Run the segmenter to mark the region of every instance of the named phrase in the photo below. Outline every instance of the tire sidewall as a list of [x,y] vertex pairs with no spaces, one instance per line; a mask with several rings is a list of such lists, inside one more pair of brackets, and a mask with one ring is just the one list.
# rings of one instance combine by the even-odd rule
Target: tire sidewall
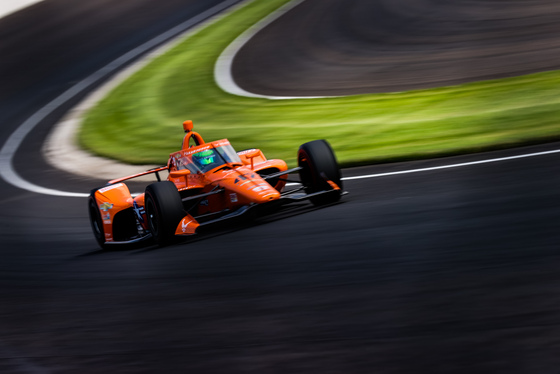
[[145,205],[148,222],[150,229],[154,238],[159,245],[165,245],[171,243],[175,238],[175,231],[177,226],[181,220],[186,214],[183,208],[181,197],[175,185],[169,181],[164,181],[151,184],[146,188],[145,195]]
[[[323,175],[342,189],[342,184],[340,172],[336,158],[334,153],[328,142],[324,140],[316,140],[301,145],[298,154],[298,165],[302,168],[300,171],[300,177],[307,193],[313,193],[325,190],[333,189],[323,176]],[[316,196],[310,199],[315,205],[320,205],[339,200],[341,191],[333,191],[332,194]]]

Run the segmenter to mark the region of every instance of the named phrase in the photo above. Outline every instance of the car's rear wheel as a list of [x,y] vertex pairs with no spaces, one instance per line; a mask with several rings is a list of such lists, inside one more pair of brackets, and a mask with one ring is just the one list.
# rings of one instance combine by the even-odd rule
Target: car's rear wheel
[[[335,202],[340,199],[342,192],[342,185],[341,176],[337,161],[334,153],[328,142],[324,140],[316,140],[301,145],[298,152],[298,166],[302,168],[299,171],[301,181],[305,189],[308,194],[326,190],[331,192],[311,197],[310,200],[314,205],[322,205]],[[328,182],[328,180],[334,182],[340,189],[336,191]]]
[[102,249],[106,249],[108,247],[105,243],[105,238],[103,226],[103,222],[101,216],[97,203],[94,196],[89,196],[88,201],[88,208],[90,221],[93,233],[95,238],[99,245]]
[[146,187],[145,196],[145,206],[148,225],[153,237],[157,243],[161,246],[167,245],[171,243],[175,240],[175,231],[177,226],[186,213],[183,208],[181,197],[176,187],[172,182],[166,181],[152,184]]

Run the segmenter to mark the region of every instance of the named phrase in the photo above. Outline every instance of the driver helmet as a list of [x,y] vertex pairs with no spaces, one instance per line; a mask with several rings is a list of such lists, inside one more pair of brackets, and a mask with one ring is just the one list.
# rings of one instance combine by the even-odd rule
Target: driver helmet
[[193,156],[193,160],[197,163],[202,166],[206,166],[214,162],[214,159],[215,155],[214,150],[210,149],[208,150],[202,151],[194,154]]

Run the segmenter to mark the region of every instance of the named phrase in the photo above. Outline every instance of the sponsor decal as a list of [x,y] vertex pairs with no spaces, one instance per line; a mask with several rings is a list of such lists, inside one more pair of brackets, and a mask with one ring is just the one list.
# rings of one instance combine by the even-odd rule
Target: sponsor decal
[[103,223],[106,224],[111,224],[111,220],[104,220]]
[[103,214],[102,217],[104,220],[110,220],[111,216],[110,217],[110,213],[105,213],[107,214]]
[[254,192],[258,192],[270,189],[270,186],[266,184],[261,183],[254,186],[252,186],[248,188],[249,190]]
[[180,155],[184,156],[188,156],[211,148],[213,148],[210,145],[200,148],[197,147],[196,149],[186,151],[182,151],[181,150]]
[[223,146],[230,145],[230,142],[227,140],[221,140],[213,142],[214,146],[219,147]]
[[111,238],[111,234],[109,233],[105,233],[105,237],[107,238]]
[[188,225],[192,222],[192,220],[188,221],[190,222],[184,223],[184,218],[181,222],[182,232],[185,233],[186,233]]
[[238,201],[238,198],[236,193],[231,193],[230,195],[230,199],[232,203],[234,203]]
[[224,177],[230,177],[228,176],[237,172],[236,170],[231,170],[227,171],[226,170],[222,171],[224,172]]
[[100,203],[99,207],[102,211],[106,212],[111,209],[112,209],[114,205],[110,203],[106,202],[105,202],[101,204]]
[[209,203],[208,199],[204,199],[206,200],[202,200],[199,205],[204,206],[208,206],[209,204]]
[[133,210],[139,222],[144,223],[144,220],[143,215],[145,215],[145,208],[138,205],[136,201],[134,201],[133,204]]
[[208,145],[200,147],[198,146],[192,149],[180,151],[175,157],[186,156],[187,156],[203,151],[216,147],[220,147],[230,145],[230,142],[227,140],[220,140],[222,141],[217,141],[213,142]]
[[119,183],[114,185],[113,185],[102,188],[98,190],[101,193],[103,193],[120,187],[123,186],[123,183]]

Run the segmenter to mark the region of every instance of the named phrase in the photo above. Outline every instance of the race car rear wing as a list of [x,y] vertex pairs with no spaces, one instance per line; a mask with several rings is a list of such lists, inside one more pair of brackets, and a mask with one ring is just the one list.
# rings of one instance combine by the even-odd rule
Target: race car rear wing
[[160,166],[162,167],[158,167],[151,169],[147,170],[147,171],[124,177],[112,180],[111,179],[108,183],[109,185],[122,182],[123,181],[135,178],[142,176],[151,174],[155,173],[156,177],[158,181],[162,181],[161,180],[159,173],[160,171],[164,171],[168,170],[168,166]]

